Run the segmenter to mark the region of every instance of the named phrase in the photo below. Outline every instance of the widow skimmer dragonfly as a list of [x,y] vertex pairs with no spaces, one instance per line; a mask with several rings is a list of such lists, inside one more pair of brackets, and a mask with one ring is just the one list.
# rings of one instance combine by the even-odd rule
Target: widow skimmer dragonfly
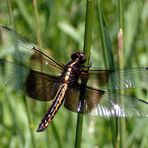
[[[148,117],[148,102],[144,100],[126,95],[117,93],[119,89],[128,89],[138,87],[146,88],[147,91],[148,83],[148,68],[128,68],[122,69],[102,70],[98,70],[92,67],[88,68],[83,67],[83,63],[85,62],[85,55],[81,52],[76,52],[71,55],[71,60],[68,64],[64,65],[60,64],[51,58],[44,52],[40,50],[33,45],[29,43],[13,30],[5,26],[0,26],[1,38],[3,40],[4,44],[0,46],[1,53],[0,56],[0,68],[4,65],[7,72],[3,76],[1,68],[0,73],[0,84],[5,85],[13,85],[13,88],[17,90],[22,89],[26,94],[28,96],[34,99],[42,101],[54,100],[42,120],[36,132],[40,132],[45,130],[59,109],[63,102],[65,107],[71,111],[81,113],[85,113],[94,116],[104,116],[111,117],[109,116],[122,117]],[[87,86],[80,83],[80,78],[88,78]],[[2,60],[2,57],[7,57],[7,60]],[[18,77],[22,77],[19,80]]]

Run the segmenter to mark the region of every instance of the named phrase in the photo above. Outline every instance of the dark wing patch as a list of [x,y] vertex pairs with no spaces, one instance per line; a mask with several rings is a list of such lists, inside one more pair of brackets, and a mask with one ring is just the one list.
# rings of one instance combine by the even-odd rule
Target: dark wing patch
[[84,99],[85,100],[81,100],[79,99],[80,95],[79,87],[71,88],[70,89],[68,92],[66,100],[64,105],[65,105],[66,108],[74,112],[84,113],[88,114],[92,116],[104,116],[109,117],[113,116],[120,117],[148,117],[148,102],[147,102],[143,100],[125,95],[117,94],[109,92],[101,91],[103,90],[98,90],[88,87],[87,86],[83,95]]
[[104,93],[104,91],[100,90],[101,91],[96,90],[86,87],[86,88],[84,91],[82,88],[82,95],[84,99],[79,100],[80,96],[80,92],[81,86],[77,84],[77,86],[69,88],[68,92],[66,96],[65,104],[64,104],[66,108],[74,112],[88,113],[95,107],[96,107],[97,103],[98,105]]
[[43,101],[51,100],[55,98],[54,97],[59,85],[57,82],[59,79],[59,77],[48,75],[38,72],[31,70],[26,67],[19,65],[15,63],[9,62],[4,60],[0,60],[0,86],[2,86],[4,85],[11,88],[14,91],[22,91],[31,98]]
[[28,77],[27,75],[26,85],[25,83],[26,88],[26,92],[28,96],[34,99],[40,100],[42,101],[46,101],[54,99],[55,96],[58,90],[59,84],[58,82],[59,78],[59,77],[52,76],[37,72],[31,70],[29,73]]

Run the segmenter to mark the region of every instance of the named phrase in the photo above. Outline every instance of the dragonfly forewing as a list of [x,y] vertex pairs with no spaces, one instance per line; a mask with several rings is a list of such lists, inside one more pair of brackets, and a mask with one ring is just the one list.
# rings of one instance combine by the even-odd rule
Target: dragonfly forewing
[[32,44],[31,44],[13,30],[7,27],[3,26],[0,25],[1,40],[0,49],[1,53],[0,54],[0,58],[4,57],[8,59],[6,60],[17,63],[21,64],[20,63],[29,68],[36,71],[41,71],[45,73],[47,73],[59,75],[63,69],[64,67],[64,65],[58,63],[54,60],[52,59],[46,54]]

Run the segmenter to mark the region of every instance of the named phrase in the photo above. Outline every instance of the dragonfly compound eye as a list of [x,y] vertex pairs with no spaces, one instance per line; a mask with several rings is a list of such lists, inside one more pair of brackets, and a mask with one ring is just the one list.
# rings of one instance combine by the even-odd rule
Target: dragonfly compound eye
[[74,60],[78,58],[81,62],[82,63],[83,63],[87,60],[86,59],[85,55],[81,52],[75,52],[77,53],[73,53],[71,56],[72,60]]

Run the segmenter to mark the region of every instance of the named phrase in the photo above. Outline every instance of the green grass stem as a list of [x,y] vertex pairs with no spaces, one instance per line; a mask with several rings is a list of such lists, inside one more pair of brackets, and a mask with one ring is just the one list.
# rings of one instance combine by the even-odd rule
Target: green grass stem
[[[120,68],[124,68],[124,38],[123,40],[124,36],[123,37],[124,33],[124,29],[123,26],[124,28],[123,22],[124,18],[123,20],[124,15],[123,17],[124,11],[123,13],[124,8],[124,4],[123,0],[118,0],[118,11],[119,13],[118,18],[119,22],[118,20],[119,24],[118,22],[119,26],[118,37],[117,45],[118,43],[117,51],[118,59],[117,61],[119,66],[117,67]],[[119,118],[115,119],[118,120],[119,128],[118,133],[119,131],[118,136],[119,134],[119,140],[117,141],[121,148],[122,148],[126,147],[125,134],[125,119],[123,118],[118,119]],[[124,90],[120,90],[121,95],[123,92],[124,94]],[[124,85],[121,82],[120,86]],[[120,78],[123,79],[123,78],[124,77]]]
[[[108,69],[113,69],[114,67],[114,63],[113,54],[112,45],[109,32],[107,24],[105,18],[103,11],[102,3],[101,0],[99,0],[98,3],[98,8],[97,6],[98,12],[98,18],[100,26],[100,31],[102,46],[104,60],[105,66]],[[118,143],[117,145],[118,137],[118,123],[117,119],[111,118],[110,121],[111,125],[109,126],[111,126],[112,138],[113,147],[117,147]]]
[[[84,43],[83,51],[86,56],[87,61],[86,62],[87,65],[89,65],[90,54],[91,44],[92,36],[93,20],[94,3],[94,0],[87,0],[86,6],[86,10],[85,25]],[[75,143],[75,148],[79,148],[81,147],[82,131],[83,119],[83,115],[78,113],[77,120],[76,136]],[[82,80],[82,84],[86,86],[87,80]],[[81,95],[80,96],[81,98]],[[83,98],[83,95],[82,96]]]
[[[15,23],[12,11],[13,11],[11,0],[8,0],[8,2],[9,16],[11,25],[14,27]],[[25,96],[22,96],[22,97],[24,101],[25,108],[27,113],[27,115],[28,121],[30,126],[32,122],[31,123],[31,119],[29,115],[29,112],[26,101],[25,98],[26,100]],[[35,147],[35,142],[32,128],[29,128],[30,132],[31,141],[32,143],[32,147],[35,148],[36,146]],[[19,127],[16,121],[17,121],[16,119],[15,122],[14,122],[16,126],[16,129],[19,129],[17,130],[19,134],[21,133],[21,136],[19,137],[23,137],[22,133],[20,131]],[[14,111],[10,112],[12,113],[12,117],[16,116],[15,115]]]

